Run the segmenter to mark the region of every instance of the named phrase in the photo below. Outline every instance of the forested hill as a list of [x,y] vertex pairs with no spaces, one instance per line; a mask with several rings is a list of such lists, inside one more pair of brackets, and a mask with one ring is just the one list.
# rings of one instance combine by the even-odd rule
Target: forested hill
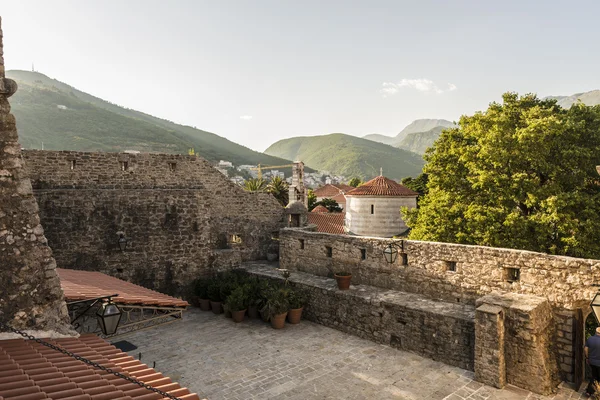
[[320,136],[298,137],[282,140],[275,143],[268,148],[265,153],[275,156],[292,159],[301,159],[310,167],[331,172],[335,174],[342,174],[349,178],[355,176],[365,179],[369,179],[379,174],[381,167],[385,176],[396,180],[409,176],[416,176],[421,173],[424,162],[421,156],[412,152],[369,140],[340,133]]
[[124,108],[78,90],[64,83],[37,72],[12,70],[6,72],[7,76],[17,81],[20,90],[10,99],[12,110],[16,117],[21,145],[25,148],[40,149],[43,145],[45,149],[87,151],[111,151],[136,150],[146,152],[187,153],[190,148],[194,148],[197,154],[211,161],[228,160],[237,165],[244,164],[283,165],[291,161],[257,152],[212,133],[181,125],[137,111]]

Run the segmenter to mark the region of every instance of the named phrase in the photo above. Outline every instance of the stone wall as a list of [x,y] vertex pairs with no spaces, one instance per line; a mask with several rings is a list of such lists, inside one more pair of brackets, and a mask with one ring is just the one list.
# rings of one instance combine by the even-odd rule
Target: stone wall
[[475,354],[476,378],[481,381],[501,388],[507,383],[542,394],[550,394],[559,383],[556,356],[551,343],[554,335],[553,313],[547,300],[541,297],[511,293],[504,294],[491,294],[478,299],[476,314],[476,350]]
[[280,263],[282,268],[307,272],[321,276],[328,276],[333,271],[347,271],[352,273],[354,283],[420,294],[435,299],[474,305],[477,299],[492,292],[525,294],[543,297],[548,300],[553,312],[556,336],[553,340],[561,379],[573,381],[575,350],[573,333],[575,309],[589,309],[589,303],[597,289],[591,285],[600,282],[600,260],[585,259],[550,255],[527,251],[456,244],[403,240],[404,257],[401,253],[394,264],[387,263],[383,256],[383,251],[390,239],[326,234],[297,229],[285,229],[280,234]]
[[[435,301],[419,295],[400,292],[362,285],[346,291],[339,291],[334,279],[325,278],[301,272],[293,272],[289,280],[291,284],[305,292],[308,300],[303,315],[306,319],[367,339],[421,355],[435,360],[466,369],[473,370],[474,329],[474,307],[469,305]],[[247,263],[243,265],[250,274],[270,279],[283,280],[281,274],[271,266]]]
[[15,93],[17,87],[14,81],[5,78],[2,43],[2,31],[0,25],[0,323],[8,324],[17,329],[31,329],[66,333],[70,333],[68,314],[51,250],[48,246],[38,214],[38,206],[34,197],[27,171],[23,168],[15,118],[10,112],[8,97]]
[[[232,183],[205,160],[197,156],[153,154],[93,153],[28,150],[23,155],[40,208],[40,216],[59,267],[98,271],[173,295],[186,295],[192,280],[198,276],[208,274],[215,269],[235,267],[242,261],[266,258],[268,253],[277,253],[278,247],[272,237],[283,225],[283,209],[273,197],[265,193],[249,193]],[[126,251],[121,251],[117,244],[120,232],[129,240]]]

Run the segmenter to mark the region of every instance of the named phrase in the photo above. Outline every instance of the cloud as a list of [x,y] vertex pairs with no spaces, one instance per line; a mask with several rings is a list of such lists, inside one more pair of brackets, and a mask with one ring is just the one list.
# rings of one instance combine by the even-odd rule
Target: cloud
[[439,87],[431,80],[423,78],[415,79],[407,79],[405,78],[396,83],[392,82],[384,82],[380,91],[383,95],[385,97],[396,94],[398,92],[403,88],[408,88],[427,93],[431,93],[431,92],[439,94],[446,92],[457,90],[456,84],[448,83],[445,89]]
[[238,117],[243,120],[251,120],[253,117],[249,115],[245,115]]

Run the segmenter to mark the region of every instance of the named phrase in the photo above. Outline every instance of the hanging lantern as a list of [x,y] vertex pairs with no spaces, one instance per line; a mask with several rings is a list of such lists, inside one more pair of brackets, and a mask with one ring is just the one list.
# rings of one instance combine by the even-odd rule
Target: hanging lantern
[[385,260],[389,263],[391,264],[395,263],[396,260],[398,256],[398,251],[399,247],[395,242],[391,242],[386,247],[383,252]]
[[98,322],[102,331],[104,335],[112,335],[116,333],[122,314],[119,308],[109,298],[108,302],[103,302],[100,307],[96,314]]
[[600,324],[600,292],[599,292],[597,293],[596,293],[590,305],[591,307],[597,323]]
[[127,246],[128,242],[127,238],[125,238],[124,234],[120,234],[120,236],[118,240],[118,245],[121,251],[125,251]]

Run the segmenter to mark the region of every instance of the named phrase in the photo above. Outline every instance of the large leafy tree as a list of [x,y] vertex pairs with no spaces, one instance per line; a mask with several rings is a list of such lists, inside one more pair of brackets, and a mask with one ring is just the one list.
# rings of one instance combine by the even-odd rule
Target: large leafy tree
[[288,204],[289,200],[289,185],[285,180],[278,176],[271,179],[267,186],[267,192],[271,193],[278,201],[284,208]]
[[339,212],[343,211],[343,210],[336,201],[330,198],[324,198],[324,199],[318,202],[316,202],[313,208],[318,206],[321,205],[325,207],[330,212]]
[[461,117],[458,127],[447,129],[425,155],[428,193],[421,201],[419,209],[403,211],[411,228],[410,239],[463,243],[533,250],[555,254],[600,258],[600,178],[594,167],[600,163],[600,106],[589,107],[578,103],[567,110],[560,108],[554,100],[542,100],[533,95],[518,96],[514,93],[505,93],[502,104],[492,103],[486,111]]
[[317,198],[313,190],[309,188],[307,196],[308,204],[308,211],[312,211],[316,206],[317,200]]
[[427,194],[427,190],[428,174],[422,173],[415,178],[407,177],[402,179],[401,184],[405,186],[418,193],[420,197],[421,197]]

